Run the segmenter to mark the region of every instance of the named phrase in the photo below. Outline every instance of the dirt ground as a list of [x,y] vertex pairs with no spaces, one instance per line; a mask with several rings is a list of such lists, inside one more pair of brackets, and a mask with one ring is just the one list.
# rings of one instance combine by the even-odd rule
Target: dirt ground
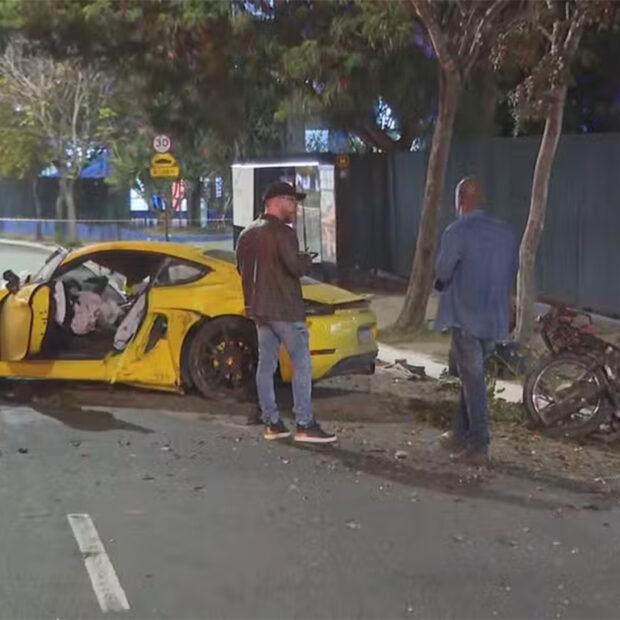
[[[326,381],[315,387],[314,402],[317,419],[339,434],[338,448],[319,456],[329,464],[378,474],[384,479],[398,481],[404,479],[422,485],[431,478],[436,488],[438,478],[445,490],[469,484],[473,493],[484,493],[489,485],[531,488],[533,483],[543,496],[549,493],[549,485],[592,495],[585,507],[620,501],[620,451],[613,442],[596,439],[579,442],[547,437],[526,427],[520,407],[497,401],[492,403],[492,465],[488,471],[474,471],[451,462],[448,455],[440,449],[437,439],[446,427],[456,402],[457,388],[433,380],[413,381],[396,378],[390,371],[380,367],[374,376],[346,377]],[[148,409],[154,412],[184,417],[191,421],[220,419],[244,428],[256,413],[256,405],[219,394],[208,400],[195,395],[181,395],[151,392],[120,386],[34,382],[9,382],[4,387],[0,405],[11,406],[25,404],[72,427],[95,432],[127,426],[112,411],[118,409]],[[282,385],[279,396],[284,418],[292,418],[290,389]],[[535,501],[530,492],[523,492],[522,502]]]

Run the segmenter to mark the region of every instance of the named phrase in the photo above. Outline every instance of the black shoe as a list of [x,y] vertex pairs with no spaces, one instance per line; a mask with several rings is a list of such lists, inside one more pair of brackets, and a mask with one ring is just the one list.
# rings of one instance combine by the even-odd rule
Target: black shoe
[[460,456],[457,460],[462,463],[471,467],[481,468],[482,467],[488,467],[490,463],[488,453],[485,451],[478,451],[468,448],[462,452]]
[[337,435],[325,432],[316,422],[314,422],[307,426],[297,425],[297,428],[294,440],[298,442],[323,444],[328,443],[332,443],[337,441]]
[[287,438],[291,436],[291,432],[280,419],[277,423],[273,424],[268,424],[265,426],[264,437],[265,439],[270,440],[280,439]]

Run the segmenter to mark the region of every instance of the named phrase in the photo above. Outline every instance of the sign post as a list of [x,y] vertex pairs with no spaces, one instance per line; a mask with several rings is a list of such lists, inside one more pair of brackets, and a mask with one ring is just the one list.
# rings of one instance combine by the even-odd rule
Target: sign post
[[[156,153],[151,159],[150,164],[150,175],[152,179],[162,178],[177,179],[181,173],[176,158],[168,152],[172,145],[172,142],[169,136],[161,134],[156,136],[153,140],[153,147]],[[165,240],[169,242],[169,209],[172,205],[173,193],[171,184],[168,198],[168,191],[163,202],[164,230]]]

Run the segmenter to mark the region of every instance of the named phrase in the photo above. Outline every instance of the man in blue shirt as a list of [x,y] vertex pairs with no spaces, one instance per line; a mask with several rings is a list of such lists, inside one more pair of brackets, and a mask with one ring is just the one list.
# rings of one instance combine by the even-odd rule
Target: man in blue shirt
[[461,452],[464,461],[473,465],[485,465],[487,461],[489,439],[487,394],[485,375],[487,358],[497,341],[507,340],[509,335],[510,310],[513,282],[518,269],[518,251],[514,235],[505,224],[488,216],[481,208],[483,200],[482,186],[478,179],[470,177],[462,180],[457,186],[455,199],[458,219],[445,230],[442,238],[436,266],[435,288],[441,292],[435,327],[436,331],[451,330],[452,340],[451,358],[455,362],[462,384],[459,406],[453,421],[453,431],[444,438],[451,449]]

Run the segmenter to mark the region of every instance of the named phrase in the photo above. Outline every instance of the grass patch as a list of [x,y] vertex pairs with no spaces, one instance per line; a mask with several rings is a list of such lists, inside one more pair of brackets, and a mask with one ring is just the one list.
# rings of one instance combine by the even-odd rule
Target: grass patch
[[415,330],[403,330],[394,325],[378,329],[378,340],[386,344],[412,343],[415,342],[434,343],[445,343],[449,342],[450,336],[446,333],[440,333],[433,330],[429,322],[422,327]]

